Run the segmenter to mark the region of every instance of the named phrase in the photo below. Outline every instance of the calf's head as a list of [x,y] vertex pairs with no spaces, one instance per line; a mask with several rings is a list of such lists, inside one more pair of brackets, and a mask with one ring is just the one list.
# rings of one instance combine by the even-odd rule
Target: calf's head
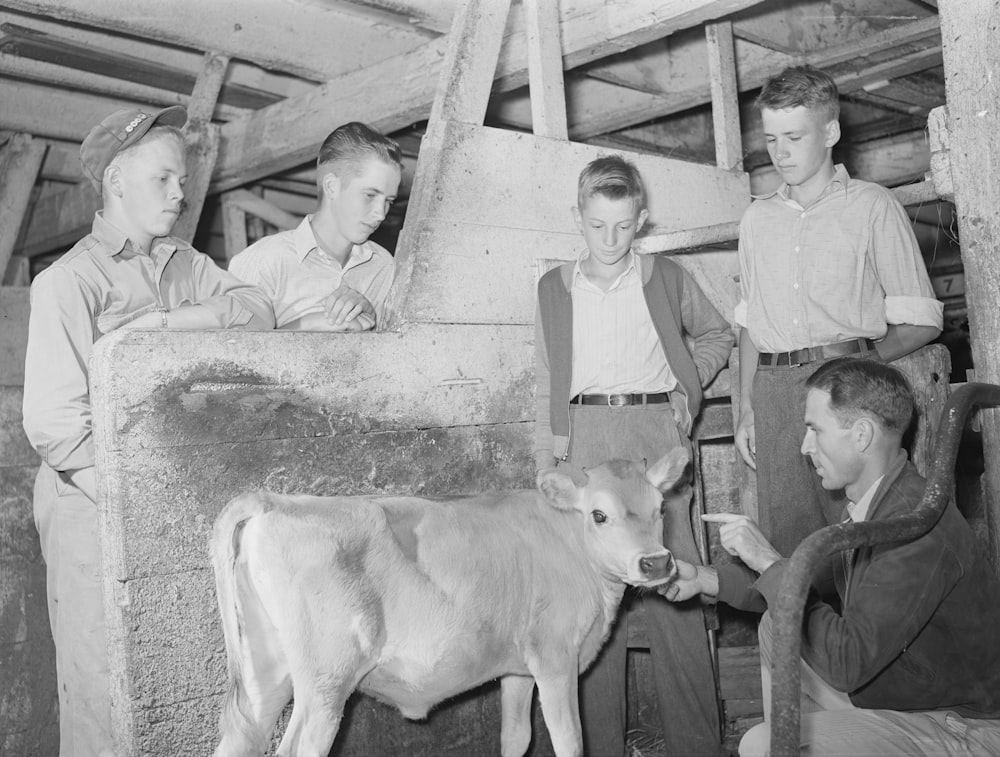
[[646,470],[645,463],[623,460],[612,460],[585,472],[586,481],[580,486],[567,473],[554,469],[542,472],[538,478],[539,491],[551,505],[561,509],[574,509],[582,515],[586,549],[605,574],[629,584],[640,586],[656,586],[672,578],[676,570],[672,556],[662,543],[664,497],[683,497],[686,502],[690,497],[690,488],[686,482],[686,471],[690,456],[687,448],[677,447]]

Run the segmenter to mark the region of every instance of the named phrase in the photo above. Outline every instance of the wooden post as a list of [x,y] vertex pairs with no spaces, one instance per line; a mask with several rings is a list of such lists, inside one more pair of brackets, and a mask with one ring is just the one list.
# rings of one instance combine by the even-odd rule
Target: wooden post
[[280,230],[288,230],[296,227],[302,219],[280,208],[251,191],[239,189],[230,192],[225,195],[233,204],[245,213],[248,213],[276,227]]
[[736,74],[732,25],[730,21],[707,23],[705,29],[707,43],[713,118],[717,163],[720,167],[731,170],[742,170],[742,142]]
[[226,262],[230,260],[237,254],[247,247],[248,243],[246,220],[246,213],[240,206],[237,199],[233,195],[240,189],[222,194],[222,207]]
[[227,56],[206,52],[203,66],[192,93],[188,109],[188,120],[184,128],[187,142],[187,160],[188,178],[184,188],[185,198],[185,207],[172,232],[174,236],[189,242],[193,240],[218,154],[220,133],[219,127],[210,123],[224,79],[229,60]]
[[44,157],[46,146],[42,140],[35,140],[28,134],[15,134],[9,140],[0,158],[0,280],[3,279],[26,214],[34,185]]
[[533,133],[538,136],[559,139],[568,139],[568,131],[560,33],[559,0],[523,0],[529,69],[529,87]]
[[[1000,268],[997,264],[1000,251],[1000,185],[997,181],[996,167],[1000,166],[1000,46],[997,42],[1000,31],[996,0],[939,0],[945,75],[951,169],[965,277],[973,361],[978,381],[1000,384],[1000,344],[996,341],[1000,328]],[[995,567],[1000,566],[1000,410],[980,411],[985,463],[984,476],[992,558]]]
[[434,185],[444,142],[444,125],[448,120],[478,125],[483,124],[498,61],[511,0],[461,0],[455,8],[453,23],[425,135],[422,143],[408,203],[406,218],[397,243],[395,279],[388,300],[384,322],[379,325],[380,330],[398,328],[413,273],[414,257],[412,253],[419,242],[422,221],[427,215],[437,190]]

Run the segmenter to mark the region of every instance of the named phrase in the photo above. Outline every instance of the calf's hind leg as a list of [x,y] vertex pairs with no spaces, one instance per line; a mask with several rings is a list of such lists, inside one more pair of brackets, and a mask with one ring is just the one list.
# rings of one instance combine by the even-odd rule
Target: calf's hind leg
[[531,703],[535,680],[528,676],[508,675],[501,678],[501,757],[520,757],[526,753],[531,740]]

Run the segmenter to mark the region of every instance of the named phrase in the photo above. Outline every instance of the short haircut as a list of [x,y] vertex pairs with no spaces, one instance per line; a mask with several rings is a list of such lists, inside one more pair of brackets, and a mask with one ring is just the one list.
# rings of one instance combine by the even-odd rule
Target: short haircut
[[808,109],[824,112],[828,121],[839,119],[840,106],[837,86],[832,77],[826,73],[811,66],[805,65],[788,68],[767,80],[755,102],[756,108],[776,110],[802,106]]
[[807,389],[816,389],[829,393],[831,409],[844,429],[860,418],[867,416],[872,417],[887,431],[901,435],[905,434],[915,415],[916,407],[913,390],[905,377],[898,369],[881,362],[865,358],[844,357],[822,364],[805,382]]
[[364,123],[352,122],[340,126],[328,135],[320,147],[316,167],[330,166],[334,173],[340,175],[342,171],[357,173],[365,161],[374,157],[390,165],[395,165],[402,168],[402,151],[397,143]]
[[643,180],[635,165],[620,155],[609,155],[592,160],[579,175],[577,206],[582,210],[586,200],[595,195],[600,195],[614,200],[631,198],[636,202],[637,210],[646,209],[646,193]]

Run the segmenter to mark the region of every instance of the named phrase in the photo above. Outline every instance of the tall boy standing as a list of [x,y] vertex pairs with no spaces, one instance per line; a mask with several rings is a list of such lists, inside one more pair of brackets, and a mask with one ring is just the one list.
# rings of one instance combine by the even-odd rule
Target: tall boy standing
[[42,458],[34,489],[34,513],[46,565],[49,616],[55,644],[60,714],[60,756],[112,755],[107,649],[102,598],[88,364],[95,340],[119,328],[273,328],[273,314],[264,294],[217,267],[211,259],[169,234],[180,212],[186,175],[184,139],[179,129],[187,119],[184,108],[172,107],[153,113],[131,108],[113,113],[91,131],[81,146],[81,167],[103,197],[103,210],[97,212],[91,233],[35,278],[32,286],[23,401],[23,424],[27,436]]
[[741,297],[733,319],[739,327],[741,407],[735,442],[747,464],[757,469],[760,526],[778,551],[789,555],[806,535],[840,518],[842,493],[824,493],[789,429],[797,428],[805,408],[805,380],[824,361],[843,355],[875,356],[888,361],[904,356],[936,338],[942,327],[943,306],[935,298],[908,216],[891,192],[879,185],[851,178],[844,167],[832,162],[832,149],[840,137],[838,91],[829,75],[807,66],[787,69],[767,82],[757,100],[771,161],[784,182],[776,191],[756,199],[744,214],[740,230]]
[[314,214],[307,216],[296,229],[264,237],[233,258],[228,269],[240,279],[260,286],[272,300],[278,329],[332,331],[361,331],[373,328],[383,319],[384,307],[393,279],[393,256],[368,238],[379,227],[396,197],[401,177],[402,157],[398,144],[363,123],[353,122],[338,127],[323,141],[317,161],[318,206]]
[[[671,448],[686,444],[702,398],[702,389],[727,362],[733,342],[729,326],[682,267],[661,256],[635,256],[630,245],[647,218],[644,185],[636,167],[618,155],[593,160],[580,175],[574,217],[587,245],[579,260],[548,272],[539,282],[536,327],[536,469],[541,470],[565,462],[584,468],[610,458],[657,459]],[[645,613],[658,702],[668,755],[718,755],[721,751],[714,678],[701,604],[675,605],[635,595],[635,611]],[[621,757],[625,748],[628,611],[623,607],[604,649],[580,683],[580,709],[586,755]],[[681,559],[698,562],[688,506],[664,513],[664,543]]]

